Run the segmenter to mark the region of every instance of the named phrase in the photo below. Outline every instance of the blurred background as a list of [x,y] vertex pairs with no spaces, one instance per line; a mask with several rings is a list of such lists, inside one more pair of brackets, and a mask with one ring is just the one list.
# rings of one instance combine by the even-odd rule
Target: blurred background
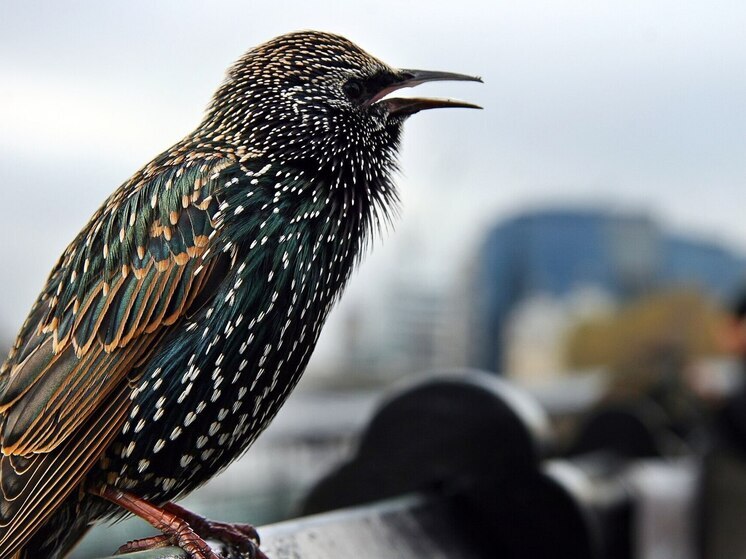
[[[347,454],[385,389],[400,380],[442,368],[480,367],[527,387],[557,416],[606,401],[665,392],[693,401],[696,408],[717,411],[740,384],[738,331],[728,310],[746,284],[746,48],[746,5],[740,2],[686,3],[671,1],[602,2],[531,0],[518,3],[462,2],[266,2],[181,0],[112,2],[31,2],[0,1],[0,178],[3,205],[0,214],[0,341],[8,347],[58,255],[110,192],[147,161],[195,127],[226,67],[248,48],[284,32],[312,27],[343,34],[391,65],[479,74],[486,84],[427,84],[427,95],[459,97],[485,106],[484,112],[446,111],[415,116],[407,125],[401,158],[401,215],[395,229],[377,241],[330,318],[301,385],[275,423],[247,456],[190,499],[219,517],[263,523],[290,517],[308,486]],[[92,538],[79,556],[111,552],[111,541],[126,538],[108,531],[105,543]]]

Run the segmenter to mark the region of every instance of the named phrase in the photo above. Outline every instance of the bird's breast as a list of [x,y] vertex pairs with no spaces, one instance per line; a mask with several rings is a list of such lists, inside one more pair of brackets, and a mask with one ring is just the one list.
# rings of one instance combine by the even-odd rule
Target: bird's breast
[[299,379],[314,348],[325,319],[349,277],[362,243],[362,230],[343,226],[345,222],[310,212],[276,229],[267,226],[268,234],[231,244],[225,252],[232,264],[210,302],[191,319],[183,323],[145,366],[139,384],[134,390],[132,411],[106,460],[108,481],[125,489],[136,486],[145,497],[168,499],[194,488],[241,454],[268,424]]

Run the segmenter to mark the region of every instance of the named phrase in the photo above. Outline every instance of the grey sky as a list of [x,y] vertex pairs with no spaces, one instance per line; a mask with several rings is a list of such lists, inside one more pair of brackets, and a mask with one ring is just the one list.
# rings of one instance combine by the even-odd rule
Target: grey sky
[[2,184],[0,315],[10,328],[18,327],[53,261],[107,194],[139,167],[194,127],[227,65],[253,45],[280,33],[301,28],[317,28],[341,33],[393,65],[481,74],[486,84],[428,85],[427,94],[464,98],[484,105],[482,113],[452,110],[418,115],[408,124],[402,159],[404,209],[397,234],[388,236],[385,248],[368,261],[351,291],[358,298],[415,246],[420,255],[417,266],[445,280],[486,223],[521,208],[551,201],[593,203],[649,211],[677,230],[700,232],[746,249],[746,43],[746,4],[739,2],[626,1],[416,2],[267,2],[194,0],[105,2],[92,0],[59,2],[0,2],[0,180]]

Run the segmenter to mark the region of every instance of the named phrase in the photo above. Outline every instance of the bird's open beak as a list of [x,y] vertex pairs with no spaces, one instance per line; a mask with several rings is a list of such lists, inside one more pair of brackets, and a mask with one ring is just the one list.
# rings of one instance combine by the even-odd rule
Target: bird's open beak
[[412,87],[425,83],[435,81],[469,81],[482,82],[481,78],[462,74],[446,72],[421,70],[404,69],[399,71],[401,79],[378,92],[367,104],[372,104],[377,102],[386,106],[390,115],[397,116],[408,116],[423,110],[437,108],[465,108],[482,109],[477,105],[462,101],[450,99],[424,98],[383,98],[392,92],[403,88]]

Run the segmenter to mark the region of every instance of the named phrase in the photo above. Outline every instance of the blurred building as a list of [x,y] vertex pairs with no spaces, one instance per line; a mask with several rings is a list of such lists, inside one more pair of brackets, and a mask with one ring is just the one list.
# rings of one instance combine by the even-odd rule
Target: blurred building
[[502,342],[504,349],[504,362],[500,371],[527,384],[539,385],[547,381],[551,382],[566,371],[566,350],[568,335],[573,327],[582,321],[611,315],[617,309],[613,299],[607,292],[589,285],[575,289],[569,296],[563,298],[553,297],[543,293],[533,294],[514,305],[506,321]]
[[[468,360],[470,365],[489,370],[503,371],[515,368],[517,358],[530,367],[548,367],[557,361],[545,357],[556,353],[557,337],[575,312],[566,303],[591,288],[599,294],[597,310],[604,313],[610,303],[627,301],[663,287],[693,286],[716,298],[728,297],[743,281],[746,269],[744,258],[713,242],[670,235],[648,216],[637,214],[619,214],[600,210],[548,209],[523,214],[499,224],[490,231],[477,251],[472,282]],[[591,305],[585,304],[586,312],[594,312]],[[543,316],[544,322],[540,327],[536,324]]]
[[746,265],[743,257],[737,255],[718,244],[701,240],[676,236],[666,236],[663,241],[664,245],[661,273],[661,282],[677,285],[694,285],[704,289],[721,300],[730,298],[743,284]]

